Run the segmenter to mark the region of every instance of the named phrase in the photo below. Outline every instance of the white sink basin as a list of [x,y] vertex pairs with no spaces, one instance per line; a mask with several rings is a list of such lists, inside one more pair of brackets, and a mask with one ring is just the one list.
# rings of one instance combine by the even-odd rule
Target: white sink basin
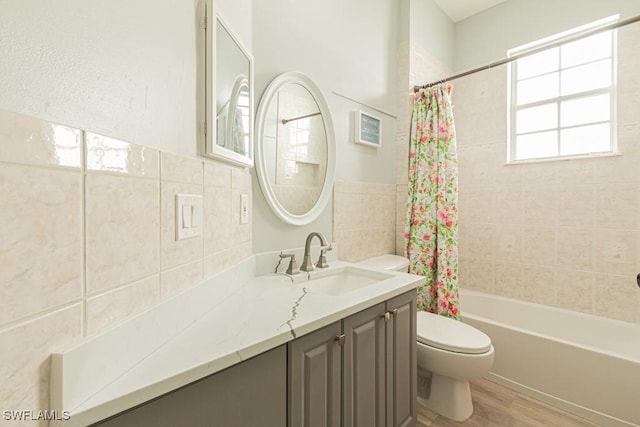
[[339,268],[326,271],[320,270],[316,270],[310,274],[310,280],[299,282],[310,292],[331,295],[335,296],[354,291],[380,282],[389,278],[393,277],[393,274],[375,271],[349,266]]

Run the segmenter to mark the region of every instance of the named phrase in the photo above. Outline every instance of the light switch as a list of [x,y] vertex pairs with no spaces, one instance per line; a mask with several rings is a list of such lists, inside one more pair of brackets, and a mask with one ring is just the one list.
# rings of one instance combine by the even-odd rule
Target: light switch
[[199,206],[195,205],[191,205],[191,227],[194,228],[201,228],[202,226],[202,221],[201,216],[202,214],[201,209],[202,211],[201,205]]
[[192,210],[190,205],[184,204],[182,206],[182,228],[187,229],[192,227],[191,222],[192,224],[191,218],[192,220]]
[[200,236],[202,233],[202,196],[191,194],[177,194],[175,197],[175,218],[176,240],[180,240]]

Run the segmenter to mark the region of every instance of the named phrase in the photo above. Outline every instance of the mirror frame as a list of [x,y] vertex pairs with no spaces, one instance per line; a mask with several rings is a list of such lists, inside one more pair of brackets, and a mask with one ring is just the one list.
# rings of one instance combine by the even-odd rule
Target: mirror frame
[[[201,147],[203,156],[247,167],[253,167],[255,150],[254,145],[254,59],[252,55],[231,29],[224,18],[220,13],[212,13],[209,8],[205,8],[205,19],[208,23],[205,32],[205,84],[204,141]],[[217,137],[216,121],[217,117],[216,104],[216,74],[215,69],[218,60],[216,47],[218,25],[222,26],[249,62],[249,75],[245,76],[249,87],[249,129],[248,134],[249,140],[249,155],[243,155],[235,152],[225,147],[219,146],[216,141]],[[210,21],[208,16],[216,17]],[[215,26],[210,22],[214,20]]]
[[[336,162],[336,147],[334,127],[329,107],[319,87],[305,74],[298,72],[286,72],[273,79],[266,89],[261,98],[256,116],[256,126],[255,151],[257,178],[263,193],[268,204],[276,215],[285,222],[297,226],[309,224],[318,218],[324,210],[332,196]],[[269,180],[262,148],[266,115],[270,105],[278,91],[287,84],[298,84],[305,88],[314,99],[319,108],[324,124],[327,146],[327,164],[323,187],[317,201],[307,213],[301,215],[293,214],[286,209],[278,200]]]

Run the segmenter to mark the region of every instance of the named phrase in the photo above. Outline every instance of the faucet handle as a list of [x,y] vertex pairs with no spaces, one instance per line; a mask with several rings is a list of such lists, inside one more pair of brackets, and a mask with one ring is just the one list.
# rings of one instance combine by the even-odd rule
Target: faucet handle
[[297,262],[295,258],[295,254],[286,254],[280,253],[279,256],[281,260],[285,258],[290,258],[290,262],[288,267],[285,274],[292,275],[300,273],[300,271],[298,267]]
[[332,250],[333,248],[331,244],[330,244],[326,246],[321,246],[320,251],[320,255],[318,260],[315,266],[319,268],[325,268],[329,267],[329,265],[327,261],[325,256],[326,252]]

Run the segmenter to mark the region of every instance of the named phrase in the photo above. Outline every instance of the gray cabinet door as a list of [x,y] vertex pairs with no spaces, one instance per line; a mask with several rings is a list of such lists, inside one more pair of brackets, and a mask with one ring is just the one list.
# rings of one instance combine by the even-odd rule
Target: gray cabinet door
[[385,416],[386,394],[385,367],[385,304],[382,303],[347,318],[343,321],[343,331],[345,335],[345,343],[343,349],[343,427],[384,427],[386,420]]
[[386,323],[387,333],[387,427],[414,426],[416,421],[417,378],[416,339],[416,291],[411,291],[387,301],[387,310],[393,314],[390,321]]
[[341,322],[337,322],[290,342],[288,346],[289,362],[288,380],[289,384],[289,427],[340,427],[341,393],[341,348],[336,339],[341,333]]
[[96,424],[102,427],[213,427],[250,426],[283,427],[286,423],[286,346],[281,346],[272,350],[160,397],[138,407]]

